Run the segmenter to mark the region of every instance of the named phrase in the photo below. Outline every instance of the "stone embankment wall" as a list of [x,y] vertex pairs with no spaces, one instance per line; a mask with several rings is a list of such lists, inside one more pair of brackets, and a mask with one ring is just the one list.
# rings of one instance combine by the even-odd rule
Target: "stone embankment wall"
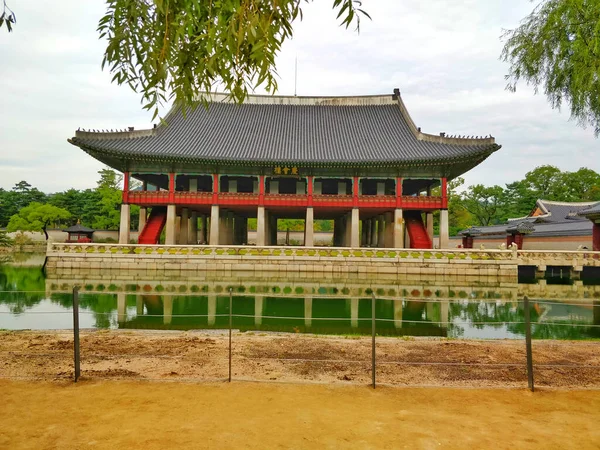
[[50,243],[48,249],[47,274],[71,277],[107,274],[115,278],[131,279],[132,274],[142,277],[199,277],[218,274],[257,278],[286,276],[292,273],[321,277],[328,279],[353,274],[360,279],[375,277],[382,279],[427,279],[436,280],[449,277],[464,281],[515,282],[517,278],[517,265],[516,252],[509,250],[426,250],[404,249],[373,249],[277,247],[207,246],[153,246],[94,244],[68,244]]

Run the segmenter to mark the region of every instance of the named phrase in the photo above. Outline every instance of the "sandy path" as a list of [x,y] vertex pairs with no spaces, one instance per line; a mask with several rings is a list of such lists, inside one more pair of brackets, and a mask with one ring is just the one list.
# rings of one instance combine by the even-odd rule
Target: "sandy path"
[[75,384],[67,382],[22,382],[1,380],[0,385],[0,448],[21,449],[130,449],[205,448],[224,449],[327,448],[424,448],[547,448],[576,449],[597,448],[600,441],[600,391],[551,391],[531,393],[524,390],[502,390],[391,388],[384,387],[373,390],[367,387],[352,386],[268,384],[235,382],[231,384],[157,383],[122,381],[85,382]]
[[[226,379],[228,370],[227,335],[219,332],[183,332],[96,331],[83,333],[81,339],[82,375],[84,379],[97,380],[112,378],[209,381]],[[468,340],[377,338],[377,382],[401,386],[525,387],[526,383],[524,342],[520,341],[478,341]],[[350,338],[293,334],[257,334],[235,332],[233,338],[233,378],[239,380],[368,384],[371,379],[370,365],[371,347],[370,338]],[[72,377],[72,336],[67,332],[0,332],[0,378],[31,377],[52,380],[66,380]],[[535,385],[568,388],[600,388],[600,341],[534,341]]]

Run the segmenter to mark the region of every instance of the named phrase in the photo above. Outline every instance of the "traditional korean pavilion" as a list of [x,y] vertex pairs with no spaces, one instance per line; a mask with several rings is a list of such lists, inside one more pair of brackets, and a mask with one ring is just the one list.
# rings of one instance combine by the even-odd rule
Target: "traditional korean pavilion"
[[[257,218],[256,246],[276,245],[277,219],[300,218],[305,220],[304,245],[313,246],[313,220],[322,219],[334,220],[333,245],[350,247],[432,248],[434,211],[439,211],[440,248],[448,247],[447,182],[476,166],[501,147],[493,137],[480,138],[426,134],[414,125],[397,88],[391,95],[348,97],[313,97],[249,96],[243,104],[235,104],[224,94],[207,94],[208,108],[201,106],[184,114],[174,107],[165,118],[164,123],[147,130],[97,131],[78,130],[70,142],[105,164],[124,173],[124,187],[121,214],[120,243],[129,242],[130,204],[141,206],[139,244],[156,244],[164,227],[166,244],[248,244],[248,218]],[[130,191],[130,176],[143,182],[143,190]]]

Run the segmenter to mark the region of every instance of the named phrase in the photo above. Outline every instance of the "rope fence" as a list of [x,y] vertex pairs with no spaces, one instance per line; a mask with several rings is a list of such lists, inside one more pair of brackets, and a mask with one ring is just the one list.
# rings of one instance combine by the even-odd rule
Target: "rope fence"
[[[371,317],[310,317],[311,321],[371,323],[371,340],[365,336],[345,339],[353,346],[341,347],[340,353],[326,357],[319,353],[322,342],[314,340],[314,349],[308,344],[308,348],[296,351],[292,348],[277,349],[276,337],[270,336],[271,341],[275,343],[269,351],[276,354],[279,350],[283,355],[269,355],[265,348],[236,349],[236,340],[240,334],[234,334],[234,319],[291,320],[296,321],[306,319],[301,317],[233,313],[233,291],[229,290],[229,314],[177,314],[172,317],[191,318],[228,318],[228,324],[219,328],[221,332],[202,336],[214,340],[214,349],[202,355],[196,353],[207,349],[176,347],[172,351],[180,354],[160,354],[164,350],[131,352],[130,346],[112,348],[108,351],[91,348],[86,330],[79,327],[80,316],[116,316],[115,312],[97,312],[79,309],[79,288],[73,288],[73,304],[70,311],[28,311],[27,314],[70,314],[73,318],[73,341],[60,341],[62,347],[54,351],[0,350],[0,358],[43,359],[68,358],[67,351],[72,351],[72,371],[58,373],[59,378],[70,378],[77,383],[83,374],[86,378],[102,377],[107,370],[110,378],[124,373],[127,379],[162,380],[165,375],[155,376],[156,369],[147,373],[128,372],[123,361],[149,359],[191,367],[206,367],[208,372],[195,376],[186,376],[186,371],[171,370],[170,374],[182,381],[230,381],[241,380],[271,381],[279,380],[278,366],[264,368],[264,372],[249,376],[240,373],[249,364],[260,368],[262,364],[277,364],[299,366],[296,372],[307,376],[310,380],[321,379],[322,375],[335,376],[337,370],[345,381],[354,379],[366,381],[367,374],[373,389],[380,385],[403,385],[407,383],[389,383],[389,376],[395,368],[435,370],[451,379],[459,370],[496,370],[512,384],[519,380],[534,392],[535,371],[597,371],[600,367],[600,358],[587,364],[576,355],[570,360],[534,362],[534,350],[539,351],[532,342],[531,331],[533,326],[581,327],[598,328],[600,324],[588,324],[556,322],[531,323],[529,298],[517,300],[524,304],[525,317],[523,321],[472,321],[456,318],[451,320],[431,321],[376,318],[377,297],[371,293]],[[432,346],[430,357],[438,360],[420,360],[409,352],[404,361],[390,354],[390,346],[403,347],[402,339],[396,339],[392,344],[389,338],[378,337],[378,324],[396,322],[448,326],[467,324],[473,326],[489,326],[524,325],[525,339],[466,339],[462,341],[506,346],[512,353],[499,360],[491,358],[478,361],[469,355],[461,355],[459,360],[446,360],[440,343],[439,352]],[[0,378],[37,379],[36,375],[5,375],[0,364]],[[170,332],[146,331],[141,336],[163,339]],[[596,376],[592,384],[600,388],[600,372],[585,377]],[[90,368],[99,363],[115,365],[105,369]],[[314,338],[287,333],[295,339],[303,339],[307,342]],[[577,305],[572,303],[535,301],[546,304]],[[163,318],[162,314],[144,314],[144,317]],[[600,305],[586,303],[581,305],[596,307]],[[567,345],[552,341],[555,346]],[[225,369],[228,375],[219,376]],[[0,314],[13,314],[2,310]],[[585,344],[598,345],[585,340]],[[258,331],[250,336],[259,336]],[[444,344],[453,344],[452,339]]]

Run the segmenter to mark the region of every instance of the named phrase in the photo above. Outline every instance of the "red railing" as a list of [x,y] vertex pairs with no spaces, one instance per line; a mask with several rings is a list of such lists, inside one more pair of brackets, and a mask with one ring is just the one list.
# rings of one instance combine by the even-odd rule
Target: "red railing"
[[[129,203],[143,206],[166,205],[172,201],[177,205],[210,205],[214,203],[215,195],[211,192],[200,192],[174,191],[171,201],[169,191],[131,191],[123,195],[123,200]],[[393,195],[359,195],[357,199],[357,206],[361,208],[379,208],[392,209],[397,207],[405,209],[422,210],[432,210],[444,208],[445,204],[443,197],[423,196],[403,196],[399,199]],[[262,201],[265,207],[306,207],[311,203],[307,194],[270,194],[266,193]],[[225,193],[216,193],[216,198],[219,205],[234,206],[238,205],[251,206],[258,206],[261,201],[260,195],[252,193]],[[312,196],[312,205],[316,207],[349,208],[355,206],[354,197],[350,195],[333,195],[320,194]]]

